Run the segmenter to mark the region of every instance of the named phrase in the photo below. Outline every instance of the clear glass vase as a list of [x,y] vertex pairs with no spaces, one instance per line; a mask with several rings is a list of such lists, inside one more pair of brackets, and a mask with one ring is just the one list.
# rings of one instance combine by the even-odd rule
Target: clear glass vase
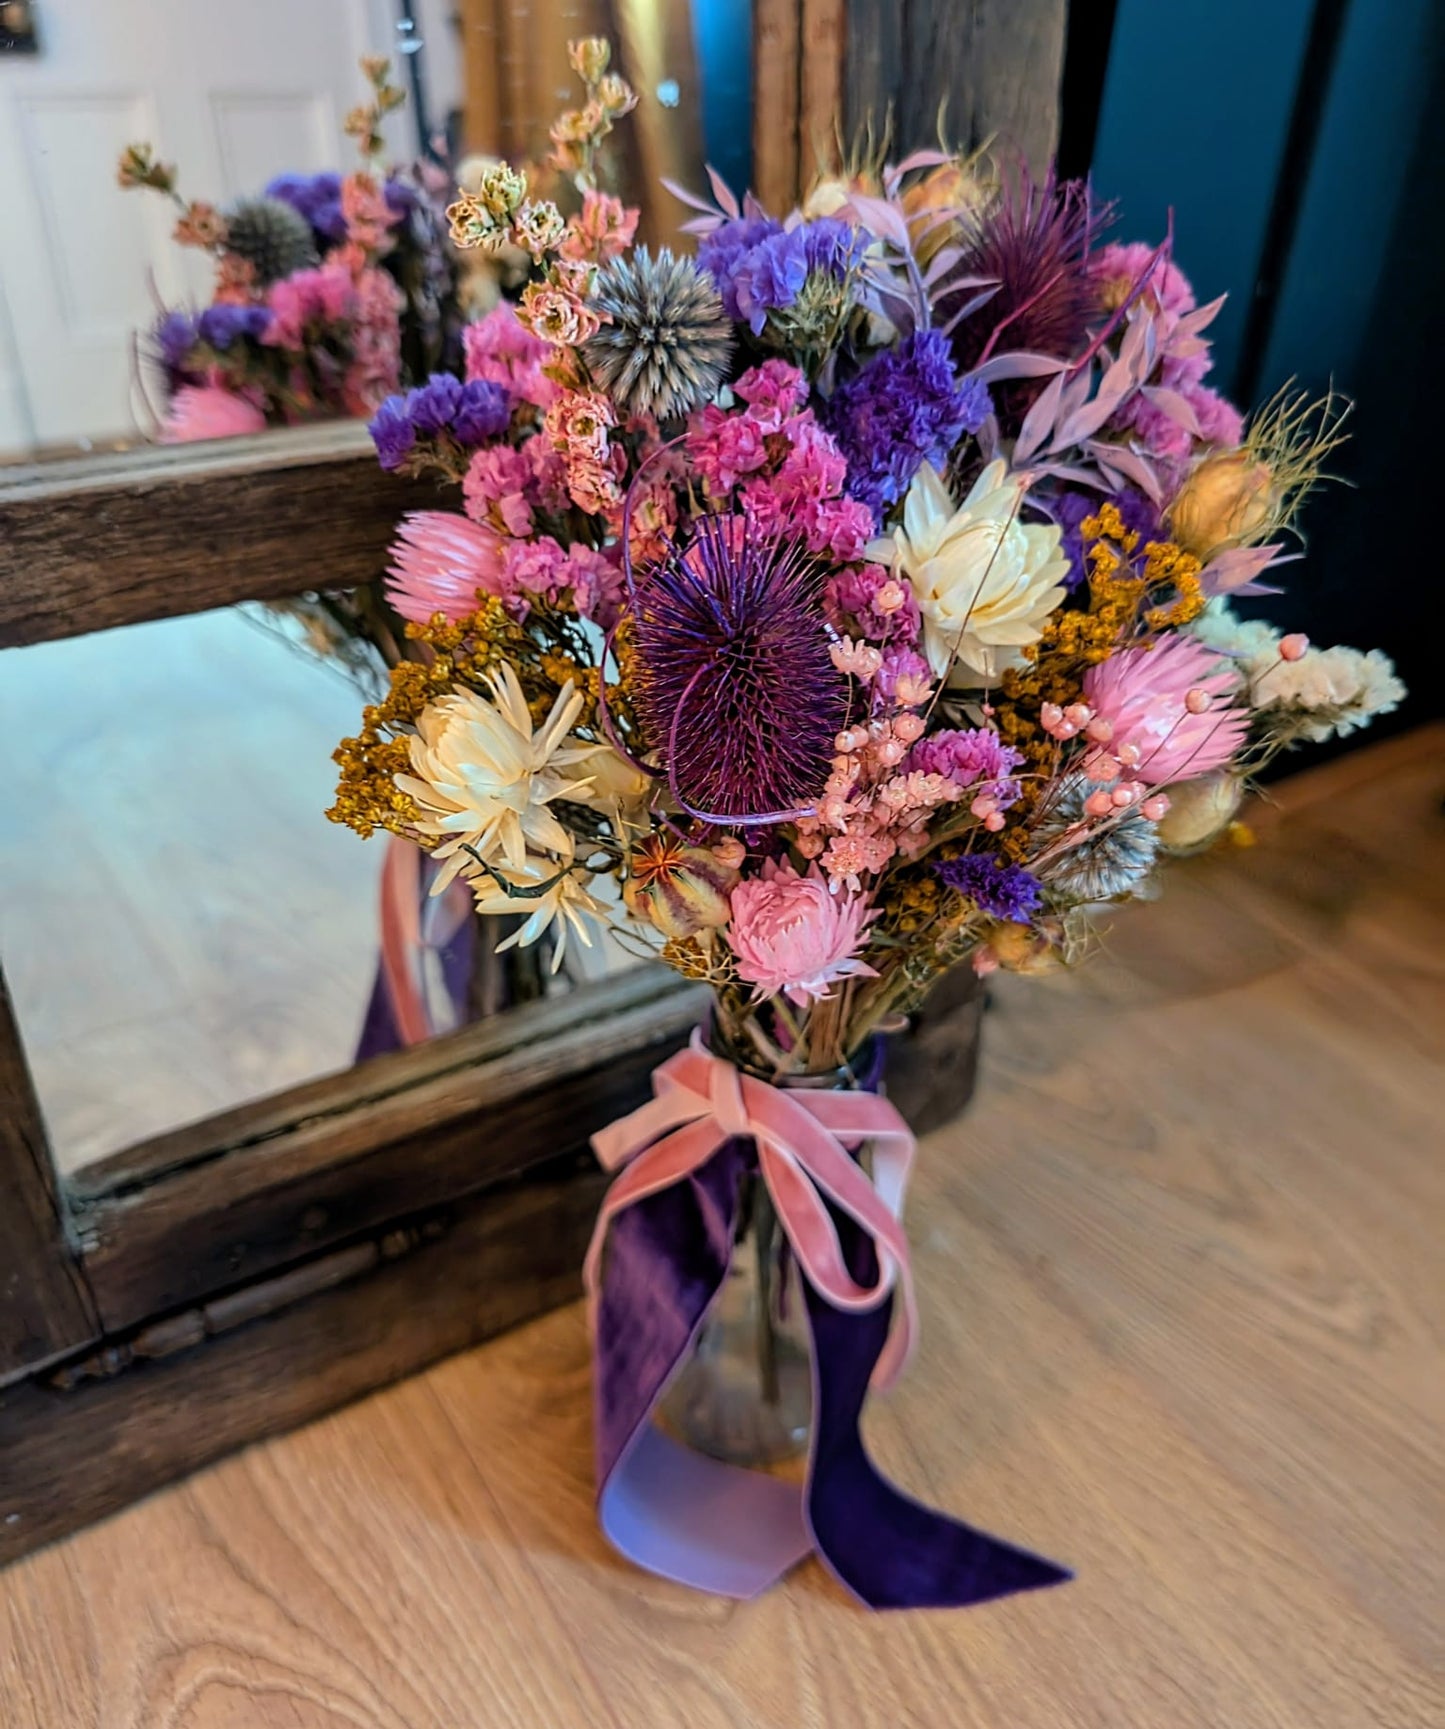
[[754,1170],[743,1178],[733,1258],[726,1279],[703,1324],[693,1352],[664,1394],[659,1413],[668,1429],[693,1449],[729,1463],[746,1466],[775,1464],[803,1453],[807,1449],[812,1400],[811,1345],[800,1274],[763,1179]]

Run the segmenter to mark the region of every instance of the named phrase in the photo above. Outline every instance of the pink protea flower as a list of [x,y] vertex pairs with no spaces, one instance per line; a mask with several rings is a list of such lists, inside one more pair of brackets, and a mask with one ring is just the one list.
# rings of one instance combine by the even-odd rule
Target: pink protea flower
[[183,386],[175,392],[159,435],[160,441],[166,443],[190,442],[258,433],[266,429],[265,415],[247,399],[219,386]]
[[788,862],[764,864],[762,875],[739,882],[730,896],[731,920],[725,934],[737,960],[738,978],[753,985],[755,1001],[783,994],[799,1008],[829,996],[828,985],[847,977],[877,977],[876,971],[854,955],[875,915],[861,896],[832,892],[814,865],[802,876]]
[[396,610],[410,621],[425,622],[439,612],[452,622],[477,610],[479,592],[502,595],[505,586],[502,555],[506,543],[498,534],[454,512],[426,511],[406,514],[400,523],[386,579],[386,592]]
[[1248,710],[1232,706],[1239,685],[1236,673],[1221,663],[1218,653],[1188,635],[1162,639],[1152,648],[1125,649],[1086,673],[1082,693],[1094,716],[1111,725],[1109,749],[1139,781],[1152,786],[1191,780],[1215,771],[1230,761],[1242,743],[1249,724]]

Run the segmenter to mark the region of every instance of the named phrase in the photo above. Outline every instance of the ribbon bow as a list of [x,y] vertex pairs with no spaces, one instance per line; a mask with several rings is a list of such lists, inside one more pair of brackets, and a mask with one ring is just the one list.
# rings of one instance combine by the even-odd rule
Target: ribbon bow
[[[599,1520],[615,1547],[650,1570],[702,1589],[740,1597],[756,1595],[814,1549],[846,1587],[872,1607],[964,1604],[1067,1578],[1064,1570],[918,1504],[880,1477],[863,1448],[857,1425],[869,1386],[889,1387],[908,1361],[917,1325],[907,1244],[899,1219],[916,1142],[897,1111],[873,1091],[780,1090],[707,1053],[698,1035],[654,1073],[654,1099],[592,1138],[600,1163],[618,1173],[604,1200],[584,1266],[594,1347]],[[802,1485],[716,1462],[679,1445],[652,1425],[651,1414],[667,1383],[689,1354],[728,1272],[736,1230],[740,1178],[754,1160],[800,1267],[813,1342],[813,1411],[807,1481]],[[873,1182],[853,1155],[865,1141],[872,1145]],[[900,1324],[891,1327],[894,1290],[902,1296]]]
[[[756,1144],[759,1170],[800,1267],[813,1289],[839,1311],[857,1313],[877,1309],[900,1286],[904,1312],[873,1372],[872,1384],[882,1390],[894,1384],[912,1354],[917,1318],[907,1240],[899,1221],[917,1141],[895,1108],[875,1092],[779,1089],[706,1052],[696,1033],[690,1047],[669,1059],[653,1075],[655,1098],[592,1137],[592,1146],[605,1170],[622,1172],[606,1194],[584,1266],[584,1278],[594,1314],[601,1256],[610,1220],[621,1210],[691,1175],[732,1139],[750,1139]],[[851,1276],[827,1201],[855,1222],[875,1244],[877,1278],[865,1286]],[[872,1143],[874,1179],[871,1183],[851,1153],[865,1141]]]

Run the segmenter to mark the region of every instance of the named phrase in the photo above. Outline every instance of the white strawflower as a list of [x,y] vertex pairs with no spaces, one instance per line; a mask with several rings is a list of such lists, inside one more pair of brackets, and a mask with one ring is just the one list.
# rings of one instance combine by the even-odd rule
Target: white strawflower
[[410,751],[414,773],[395,776],[396,786],[413,800],[421,813],[416,830],[441,841],[432,855],[446,862],[433,891],[439,893],[463,866],[471,852],[517,873],[532,869],[531,852],[569,863],[573,855],[573,839],[548,807],[558,797],[583,803],[591,789],[585,766],[598,747],[567,737],[584,704],[583,694],[569,684],[560,692],[544,725],[535,732],[523,692],[512,667],[504,665],[488,677],[493,701],[467,689],[454,690],[425,707]]
[[903,571],[911,583],[924,620],[924,648],[935,675],[944,676],[956,663],[984,680],[993,681],[1021,648],[1038,640],[1048,616],[1064,597],[1068,563],[1060,552],[1061,531],[1054,524],[1034,525],[1019,520],[1026,484],[999,460],[985,467],[962,505],[956,505],[938,472],[925,463],[905,496],[902,524],[890,536],[871,542],[864,556]]
[[570,932],[586,947],[592,947],[591,919],[606,923],[609,910],[588,891],[588,874],[574,865],[549,858],[528,858],[521,869],[483,865],[463,853],[460,857],[460,873],[472,887],[479,914],[527,914],[525,924],[496,947],[499,953],[511,947],[529,945],[555,926],[556,939],[551,968],[555,974],[562,965]]

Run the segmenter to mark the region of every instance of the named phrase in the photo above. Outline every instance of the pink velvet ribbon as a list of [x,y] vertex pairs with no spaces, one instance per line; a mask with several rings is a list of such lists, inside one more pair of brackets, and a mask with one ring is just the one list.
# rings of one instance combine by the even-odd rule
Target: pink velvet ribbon
[[[897,1287],[902,1297],[901,1312],[870,1383],[881,1391],[894,1384],[911,1356],[918,1321],[907,1242],[900,1219],[917,1141],[896,1109],[878,1094],[860,1091],[780,1089],[708,1053],[695,1032],[691,1044],[654,1071],[654,1099],[591,1137],[603,1169],[620,1173],[605,1196],[584,1265],[584,1278],[594,1325],[602,1253],[610,1220],[625,1208],[689,1176],[734,1137],[751,1138],[757,1145],[760,1173],[803,1275],[835,1309],[856,1314],[880,1307]],[[862,1286],[851,1277],[824,1195],[849,1216],[871,1237],[877,1251],[878,1277]],[[874,1176],[872,1183],[851,1154],[866,1141],[872,1144]]]

